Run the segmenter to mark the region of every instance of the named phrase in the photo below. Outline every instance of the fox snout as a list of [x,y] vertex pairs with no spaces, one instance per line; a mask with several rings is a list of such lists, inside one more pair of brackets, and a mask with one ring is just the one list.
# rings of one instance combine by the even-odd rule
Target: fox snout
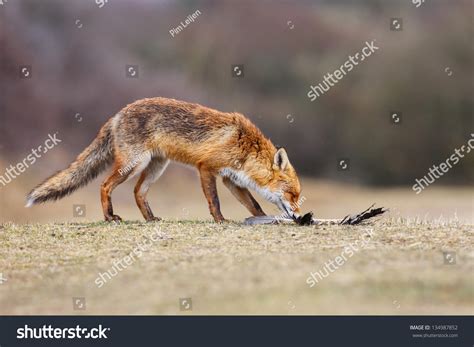
[[301,210],[300,209],[302,203],[300,200],[302,199],[298,199],[292,198],[289,199],[285,196],[288,194],[284,194],[279,205],[279,207],[282,211],[284,213],[289,217],[293,219],[294,219],[298,218],[301,214]]
[[278,207],[283,213],[285,215],[290,218],[295,219],[301,215],[301,211],[300,207],[305,200],[305,197],[300,197],[299,184],[296,186],[289,186],[287,182],[283,182],[282,185],[275,194],[278,198],[276,199],[275,203]]

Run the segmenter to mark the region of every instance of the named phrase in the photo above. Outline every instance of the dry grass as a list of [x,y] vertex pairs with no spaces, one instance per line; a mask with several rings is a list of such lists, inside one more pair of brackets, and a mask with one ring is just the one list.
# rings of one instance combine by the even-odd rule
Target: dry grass
[[[408,187],[385,189],[372,189],[303,179],[304,211],[314,211],[317,218],[334,218],[361,211],[373,202],[390,208],[391,212],[373,225],[352,227],[244,226],[237,223],[218,225],[211,223],[206,203],[194,174],[189,172],[177,174],[171,169],[152,189],[150,196],[151,207],[166,220],[156,225],[139,222],[111,225],[96,221],[102,219],[98,194],[98,181],[57,203],[24,209],[24,196],[40,179],[26,174],[2,189],[0,217],[0,270],[9,281],[0,285],[0,314],[277,314],[472,314],[474,301],[473,266],[473,203],[474,189],[470,187],[448,188],[433,186],[418,196]],[[320,270],[324,263],[338,255],[346,245],[362,238],[368,227],[373,227],[374,235],[366,248],[358,252],[339,269],[311,289],[306,283],[309,272]],[[121,259],[132,251],[138,241],[151,232],[158,225],[165,236],[151,246],[145,254],[99,289],[94,282],[99,273],[110,269],[114,261]],[[127,220],[142,220],[132,196],[132,182],[114,192],[115,211]],[[249,215],[221,185],[220,193],[224,216],[240,222]],[[193,297],[193,312],[180,312],[177,300],[184,297]],[[72,204],[85,204],[88,210],[86,218],[73,218]],[[86,311],[73,311],[71,297],[86,297]],[[454,265],[443,265],[443,251],[456,251],[458,262]],[[267,213],[275,213],[273,207],[263,204]]]
[[[1,249],[0,268],[9,280],[0,286],[0,314],[245,314],[473,314],[473,232],[470,226],[453,223],[418,223],[385,219],[371,226],[345,227],[245,226],[235,223],[221,225],[205,222],[188,221],[184,222],[170,221],[153,224],[130,222],[119,225],[101,223],[3,224],[0,228]],[[324,263],[339,254],[346,245],[362,238],[369,228],[373,228],[374,233],[366,248],[356,253],[339,269],[311,289],[305,282],[309,272],[321,269]],[[163,234],[143,255],[100,288],[94,282],[100,272],[104,272],[112,266],[113,261],[121,259],[158,226]],[[194,310],[180,313],[178,299],[191,296]],[[71,297],[86,297],[86,311],[73,311]],[[442,251],[456,251],[456,265],[444,265]]]

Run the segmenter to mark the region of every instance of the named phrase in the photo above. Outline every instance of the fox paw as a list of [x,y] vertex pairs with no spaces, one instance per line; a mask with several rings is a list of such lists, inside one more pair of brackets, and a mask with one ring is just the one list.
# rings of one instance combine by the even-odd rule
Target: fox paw
[[158,217],[154,217],[146,219],[146,222],[157,222],[162,220],[162,218]]
[[122,221],[122,218],[120,216],[116,215],[108,215],[110,216],[105,216],[105,220],[108,222],[118,222]]

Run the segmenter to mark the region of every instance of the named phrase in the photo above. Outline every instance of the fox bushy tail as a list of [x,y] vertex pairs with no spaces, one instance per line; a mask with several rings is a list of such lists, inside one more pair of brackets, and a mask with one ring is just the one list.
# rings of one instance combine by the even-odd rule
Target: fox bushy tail
[[99,173],[106,169],[113,160],[113,149],[111,127],[110,119],[101,129],[98,135],[90,145],[65,169],[51,176],[32,190],[28,195],[26,207],[30,207],[34,204],[41,203],[51,200],[56,200],[68,195],[97,177]]

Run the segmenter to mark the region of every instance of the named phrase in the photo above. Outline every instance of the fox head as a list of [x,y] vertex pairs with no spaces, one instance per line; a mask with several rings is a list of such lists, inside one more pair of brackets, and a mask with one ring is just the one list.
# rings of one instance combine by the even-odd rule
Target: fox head
[[297,218],[300,214],[300,207],[301,203],[300,198],[301,189],[298,177],[295,170],[289,161],[288,156],[284,148],[279,148],[275,154],[272,167],[273,175],[273,179],[271,180],[268,188],[273,195],[271,200],[287,215],[292,218]]
[[[239,166],[239,170],[227,167],[219,171],[222,176],[230,178],[233,183],[240,187],[253,189],[261,195],[268,201],[276,205],[287,217],[295,219],[300,216],[300,206],[304,199],[300,197],[301,190],[299,181],[295,170],[291,164],[284,148],[279,148],[273,155],[271,151],[266,152],[267,155],[254,158],[246,161],[243,167]],[[263,156],[266,159],[262,162]]]

